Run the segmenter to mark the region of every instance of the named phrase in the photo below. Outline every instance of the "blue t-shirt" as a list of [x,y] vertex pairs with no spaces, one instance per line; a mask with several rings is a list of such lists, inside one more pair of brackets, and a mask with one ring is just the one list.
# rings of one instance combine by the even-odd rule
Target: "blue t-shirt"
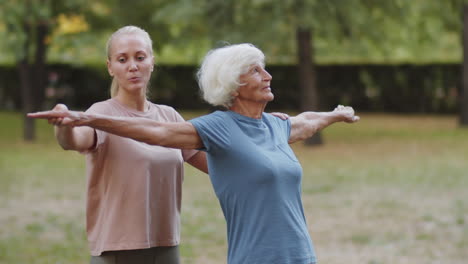
[[261,119],[255,119],[244,116],[231,111],[216,111],[216,112],[191,120],[203,142],[208,158],[209,173],[213,187],[222,208],[227,224],[228,250],[228,264],[306,264],[315,263],[316,259],[311,239],[308,232],[301,199],[301,189],[302,169],[297,159],[288,144],[288,140],[290,133],[290,121],[281,119],[268,114],[263,114]]

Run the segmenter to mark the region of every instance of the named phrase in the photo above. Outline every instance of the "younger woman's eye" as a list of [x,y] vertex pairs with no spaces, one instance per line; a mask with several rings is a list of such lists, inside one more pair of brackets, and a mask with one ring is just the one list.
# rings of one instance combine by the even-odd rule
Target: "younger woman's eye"
[[117,61],[121,62],[125,62],[125,58],[122,57],[117,59],[119,60]]
[[141,61],[145,59],[145,57],[143,56],[138,56],[137,59]]

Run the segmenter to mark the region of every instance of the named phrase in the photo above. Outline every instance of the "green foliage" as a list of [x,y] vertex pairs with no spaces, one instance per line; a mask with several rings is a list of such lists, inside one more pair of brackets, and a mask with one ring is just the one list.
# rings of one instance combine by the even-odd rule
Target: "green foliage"
[[2,7],[0,10],[0,23],[4,24],[3,38],[4,44],[11,52],[15,61],[21,60],[25,58],[32,63],[36,48],[35,30],[37,25],[45,25],[51,33],[56,24],[56,17],[60,14],[75,14],[84,12],[84,8],[89,0],[62,1],[56,0],[1,0],[0,4]]
[[[75,64],[90,63],[103,59],[99,56],[104,53],[104,45],[96,46],[96,43],[105,43],[103,36],[102,31],[108,32],[114,25],[110,19],[111,15],[109,6],[113,6],[115,1],[111,0],[97,2],[90,0],[0,0],[0,25],[3,25],[0,30],[0,35],[2,38],[0,45],[4,51],[0,53],[0,61],[7,62],[15,62],[26,58],[28,62],[33,63],[38,41],[45,42],[46,46],[51,48],[51,54],[48,58],[48,61],[57,61]],[[69,17],[83,17],[83,22],[91,25],[91,30],[85,29],[74,32],[62,32],[59,20],[60,16]],[[38,25],[43,25],[47,27],[48,35],[45,40],[38,40],[35,32]]]
[[[424,63],[438,61],[461,61],[460,44],[460,20],[461,6],[460,1],[418,0],[414,1],[354,0],[343,1],[339,0],[324,1],[308,0],[287,0],[283,1],[267,0],[231,0],[227,1],[215,0],[200,0],[194,1],[178,0],[169,2],[156,12],[155,18],[177,24],[178,28],[177,32],[186,31],[185,39],[210,38],[214,46],[223,43],[251,42],[263,49],[267,54],[270,63],[294,63],[296,59],[295,29],[299,27],[312,28],[314,33],[316,57],[318,63],[359,63],[378,62],[382,63],[409,62]],[[173,38],[179,39],[180,34],[173,34]]]
[[[316,57],[316,61],[321,64],[336,63],[409,63],[461,62],[461,17],[464,0],[346,0],[281,0],[172,0],[148,1],[104,0],[100,1],[82,0],[0,0],[0,48],[0,62],[9,62],[27,55],[23,48],[24,44],[28,40],[23,28],[23,23],[48,23],[52,28],[56,27],[56,17],[60,14],[83,14],[90,25],[90,31],[68,36],[61,35],[52,37],[49,61],[83,64],[102,62],[105,42],[110,33],[123,25],[134,24],[146,29],[154,40],[159,62],[173,64],[198,64],[205,52],[214,46],[229,43],[252,42],[266,52],[270,64],[294,64],[296,60],[295,28],[300,27],[313,28]],[[33,46],[27,52],[35,51]]]

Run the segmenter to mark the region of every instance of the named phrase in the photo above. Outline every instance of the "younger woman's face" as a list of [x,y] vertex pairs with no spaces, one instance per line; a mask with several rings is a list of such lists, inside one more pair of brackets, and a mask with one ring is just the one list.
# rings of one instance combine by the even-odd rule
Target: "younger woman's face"
[[154,58],[152,54],[152,47],[146,42],[144,37],[138,34],[124,34],[114,39],[111,45],[110,52],[110,57],[107,62],[109,74],[115,78],[119,85],[119,94],[121,89],[127,93],[141,93],[145,94],[154,66]]

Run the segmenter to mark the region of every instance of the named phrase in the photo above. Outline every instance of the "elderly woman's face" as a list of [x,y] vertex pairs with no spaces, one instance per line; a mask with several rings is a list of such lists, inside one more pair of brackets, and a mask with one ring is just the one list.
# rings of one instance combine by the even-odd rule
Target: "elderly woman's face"
[[124,89],[128,92],[140,92],[145,89],[150,79],[154,64],[154,59],[151,50],[151,48],[145,40],[143,36],[136,34],[125,34],[115,39],[112,44],[110,52],[110,57],[107,63],[109,72],[117,81],[120,87]]
[[239,87],[237,91],[238,93],[237,100],[243,100],[252,101],[260,103],[267,103],[273,100],[275,95],[271,92],[270,83],[271,79],[272,81],[272,76],[264,69],[262,65],[258,64],[250,65],[248,72],[240,76],[239,80],[243,85]]

